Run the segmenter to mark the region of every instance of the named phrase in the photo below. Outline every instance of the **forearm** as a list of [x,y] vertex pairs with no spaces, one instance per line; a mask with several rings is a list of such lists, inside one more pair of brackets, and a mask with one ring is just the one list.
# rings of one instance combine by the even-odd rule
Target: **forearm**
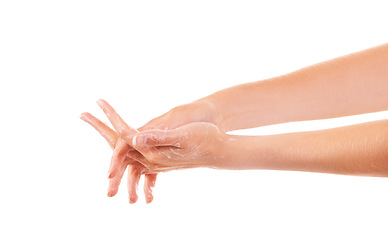
[[266,136],[235,136],[229,135],[225,145],[225,155],[222,157],[218,167],[230,169],[259,169],[282,170],[303,171],[354,175],[377,176],[383,176],[388,177],[388,120],[382,120],[373,122],[331,129],[317,131],[292,133]]
[[387,95],[388,83],[388,43],[374,48],[304,68],[295,72],[266,80],[249,83],[222,90],[200,100],[211,103],[217,113],[217,119],[219,127],[226,131],[262,126],[272,124],[295,121],[329,118],[384,110],[388,110],[388,99]]

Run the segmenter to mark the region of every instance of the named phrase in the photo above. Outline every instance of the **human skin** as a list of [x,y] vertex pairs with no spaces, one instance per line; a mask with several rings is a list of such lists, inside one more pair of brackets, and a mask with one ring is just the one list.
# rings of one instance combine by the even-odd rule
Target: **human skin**
[[[129,203],[135,203],[138,198],[136,192],[138,183],[141,175],[145,175],[144,191],[146,198],[146,202],[149,203],[153,200],[152,189],[154,187],[157,175],[129,156],[122,153],[130,151],[130,146],[123,141],[112,129],[89,113],[83,113],[80,118],[88,123],[96,129],[106,140],[114,152],[109,170],[109,173],[112,168],[116,168],[115,176],[110,177],[107,195],[111,197],[117,194],[119,186],[125,170],[128,166],[128,173],[127,177],[129,198]],[[137,132],[133,130],[135,134]]]
[[[388,87],[388,43],[376,47],[321,63],[284,75],[265,80],[240,85],[220,91],[192,103],[179,106],[152,120],[139,129],[140,132],[153,129],[173,129],[192,122],[209,122],[214,124],[223,132],[234,130],[261,126],[292,121],[298,121],[337,117],[384,110],[388,109],[388,99],[385,94]],[[118,188],[119,181],[115,181],[117,185],[111,185],[114,189]],[[111,165],[117,166],[120,164],[113,161]],[[146,177],[156,178],[156,176],[146,175]],[[130,152],[134,150],[128,145]],[[114,172],[109,177],[115,177]],[[140,174],[135,177],[140,179]],[[111,160],[116,161],[117,157]]]
[[112,122],[120,137],[145,157],[136,159],[146,167],[154,171],[158,168],[178,167],[183,168],[206,167],[210,168],[239,170],[258,169],[304,171],[350,175],[388,177],[388,120],[383,120],[343,127],[316,131],[259,136],[242,136],[230,135],[223,132],[215,125],[211,123],[198,122],[192,123],[170,130],[146,130],[140,133],[132,134],[128,126],[112,108],[106,111],[116,119]]
[[[146,159],[140,153],[135,150],[122,139],[117,134],[114,130],[89,113],[82,113],[80,118],[91,125],[93,127],[103,136],[113,150],[113,154],[110,166],[108,172],[109,184],[107,192],[108,197],[112,197],[117,194],[121,180],[127,167],[128,167],[127,184],[127,188],[129,196],[129,203],[135,203],[138,199],[137,188],[141,175],[145,175],[144,188],[146,203],[152,202],[153,198],[152,190],[155,185],[158,172],[168,171],[188,168],[184,166],[165,167],[155,166]],[[117,129],[122,128],[122,124],[124,124],[126,129],[125,133],[133,135],[139,132],[124,123],[124,122],[105,101],[100,104],[109,119]],[[146,167],[143,163],[144,163],[148,166]],[[108,108],[104,106],[108,105]]]
[[294,121],[321,119],[388,110],[388,99],[387,95],[388,85],[388,43],[379,46],[324,62],[310,66],[288,74],[261,81],[244,84],[222,90],[202,99],[213,106],[215,119],[210,121],[226,132],[233,130],[249,128]]
[[320,63],[277,77],[243,84],[222,90],[189,104],[181,105],[154,119],[138,130],[140,131],[152,129],[172,129],[193,122],[212,122],[225,132],[286,122],[321,119],[345,116],[387,110],[388,106],[387,90],[388,86],[388,43],[375,47]]

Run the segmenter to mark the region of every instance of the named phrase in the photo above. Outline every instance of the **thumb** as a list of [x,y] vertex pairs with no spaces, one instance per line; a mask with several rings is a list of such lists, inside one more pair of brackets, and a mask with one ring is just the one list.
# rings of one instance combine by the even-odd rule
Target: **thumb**
[[188,137],[186,132],[178,129],[168,130],[161,130],[155,129],[153,130],[149,130],[141,132],[135,135],[132,140],[132,145],[136,147],[147,147],[166,146],[170,146],[183,148],[187,145],[187,141]]

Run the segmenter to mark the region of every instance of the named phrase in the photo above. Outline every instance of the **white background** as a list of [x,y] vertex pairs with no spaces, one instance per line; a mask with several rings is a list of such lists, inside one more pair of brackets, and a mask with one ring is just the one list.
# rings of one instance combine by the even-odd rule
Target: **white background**
[[[385,1],[169,1],[90,1],[80,0],[54,1],[32,1],[2,0],[0,4],[0,97],[1,103],[0,150],[0,239],[108,239],[311,239],[388,239],[388,180],[383,178],[355,177],[312,173],[269,171],[218,171],[206,169],[185,170],[160,174],[156,185],[154,202],[146,206],[142,192],[142,180],[139,190],[139,202],[133,205],[128,204],[125,183],[115,198],[106,197],[107,180],[106,176],[111,154],[110,148],[96,131],[78,118],[86,110],[107,121],[95,102],[99,97],[108,100],[131,125],[136,127],[180,104],[187,103],[229,86],[276,76],[319,62],[388,42],[388,16]],[[388,112],[329,120],[284,124],[237,132],[239,134],[267,134],[328,128],[378,119],[388,118]]]

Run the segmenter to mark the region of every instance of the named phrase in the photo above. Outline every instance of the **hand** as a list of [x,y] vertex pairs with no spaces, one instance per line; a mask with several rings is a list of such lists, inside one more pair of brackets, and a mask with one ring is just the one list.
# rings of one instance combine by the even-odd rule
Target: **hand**
[[[170,130],[149,130],[138,133],[132,137],[132,146],[142,154],[153,166],[148,166],[148,162],[143,162],[144,165],[151,169],[156,166],[161,168],[166,167],[171,167],[190,168],[201,167],[218,168],[223,165],[223,161],[229,159],[223,149],[229,139],[227,135],[219,130],[213,123],[195,122]],[[129,138],[122,136],[125,140]]]
[[138,197],[136,192],[138,183],[141,175],[145,174],[144,192],[146,197],[146,202],[150,203],[153,199],[152,189],[155,185],[157,174],[151,171],[135,160],[137,158],[141,158],[140,154],[131,153],[132,158],[127,154],[131,149],[131,147],[118,137],[115,131],[114,131],[106,125],[89,113],[83,113],[80,118],[92,126],[103,136],[114,151],[109,171],[110,174],[114,170],[114,176],[109,176],[110,180],[108,190],[108,196],[111,197],[117,194],[121,179],[128,165],[128,184],[129,202],[134,203],[137,201]]
[[[167,171],[179,169],[184,167],[160,167],[154,166],[150,163],[138,152],[132,148],[130,144],[125,143],[122,139],[120,139],[117,133],[99,120],[89,113],[83,113],[80,118],[93,126],[106,140],[114,151],[108,173],[109,183],[108,192],[108,196],[112,197],[117,194],[120,183],[125,170],[128,166],[128,183],[129,203],[134,203],[138,200],[137,191],[137,186],[141,176],[143,173],[145,176],[144,191],[147,203],[150,203],[153,199],[152,189],[155,185],[157,173]],[[116,129],[121,129],[116,119],[120,118],[109,104],[103,100],[99,100],[98,103],[105,113]],[[135,134],[139,132],[125,124],[126,128],[126,134]],[[153,169],[151,170],[140,163],[140,162],[145,163]]]
[[[215,123],[220,122],[217,116],[214,106],[208,100],[199,100],[192,103],[179,106],[174,108],[168,112],[150,121],[137,130],[141,131],[153,129],[172,129],[193,122],[210,122]],[[114,182],[109,185],[108,193],[115,195],[119,186],[121,179],[123,175],[120,173],[124,172],[128,164],[121,164],[121,160],[117,157],[119,152],[122,155],[136,154],[139,158],[144,158],[139,154],[130,146],[124,148],[123,146],[116,150],[111,161],[111,165],[109,173],[109,177],[115,179]],[[141,176],[132,170],[131,175],[136,175],[128,178],[133,180],[136,184],[130,184],[129,189],[133,189],[130,193],[130,199],[134,199],[136,201],[137,197],[135,189],[140,177]],[[105,113],[110,110],[113,115],[115,112],[105,100],[99,100],[98,103]],[[146,196],[146,201],[151,202],[153,197],[152,197],[151,188],[145,186],[145,191],[150,192]],[[146,174],[144,179],[156,179],[156,176]],[[164,171],[173,170],[170,168],[163,169],[157,168],[159,169],[153,168],[157,171]],[[108,118],[112,123],[114,125],[109,114],[107,114]]]
[[[133,131],[107,102],[99,99],[99,104],[109,119],[116,130],[120,138],[140,152],[146,158],[138,158],[138,161],[152,171],[158,171],[161,169],[169,169],[199,167],[217,167],[219,163],[224,157],[222,147],[229,136],[222,132],[212,123],[192,123],[170,130],[161,130],[157,129],[144,131],[139,133]],[[113,156],[111,161],[116,161]]]

